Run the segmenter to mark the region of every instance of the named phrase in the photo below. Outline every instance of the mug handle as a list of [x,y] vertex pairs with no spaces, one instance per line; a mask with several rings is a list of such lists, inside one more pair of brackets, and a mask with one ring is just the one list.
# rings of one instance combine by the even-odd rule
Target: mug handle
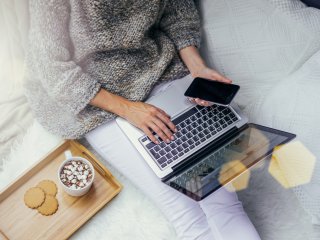
[[68,159],[69,159],[73,157],[71,152],[72,151],[68,150],[64,152],[64,154],[67,160]]

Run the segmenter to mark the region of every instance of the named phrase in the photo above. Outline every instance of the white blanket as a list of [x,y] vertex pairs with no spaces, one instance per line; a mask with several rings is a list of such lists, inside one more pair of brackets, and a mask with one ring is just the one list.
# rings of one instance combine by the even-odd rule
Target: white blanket
[[1,68],[0,73],[0,168],[1,170],[2,163],[1,159],[7,155],[14,144],[20,138],[31,123],[33,118],[26,100],[23,94],[22,83],[24,75],[24,45],[27,33],[28,25],[28,21],[27,0],[0,0],[0,64]]
[[[318,97],[314,90],[319,89],[319,50],[319,18],[318,11],[304,7],[298,0],[200,0],[205,28],[209,35],[205,35],[203,49],[209,63],[241,84],[242,89],[237,100],[254,121],[297,132],[308,147],[318,153],[318,128],[314,127],[318,115],[309,116],[311,108],[304,109],[305,104],[309,98],[316,101]],[[25,16],[25,9],[16,14],[16,9],[26,4],[28,0],[1,0],[0,5],[0,66],[7,66],[0,71],[0,113],[7,113],[0,116],[0,151],[5,142],[10,147],[12,143],[7,139],[15,139],[19,135],[25,136],[15,146],[13,150],[4,160],[3,171],[0,167],[0,188],[2,188],[44,155],[61,140],[48,133],[34,121],[21,91],[21,70],[23,66],[23,56],[17,35],[17,30],[28,21],[17,21],[17,16]],[[125,185],[124,191],[113,201],[111,205],[103,210],[74,236],[78,239],[175,239],[173,230],[155,206],[123,177],[113,170],[112,171]],[[250,187],[240,195],[246,209],[263,239],[307,239],[312,229],[310,220],[293,196],[291,191],[281,191],[272,178],[262,178],[266,172],[262,171],[250,180]],[[305,191],[301,191],[299,197],[306,205],[308,210],[317,213],[320,200],[316,198],[309,198]],[[291,114],[299,110],[299,118],[294,122],[288,122],[287,114]],[[10,32],[14,38],[4,40],[2,31]],[[306,94],[301,98],[299,85],[303,87]],[[313,80],[301,85],[302,81],[307,78]],[[4,156],[0,154],[0,165]],[[22,133],[24,129],[28,129],[26,134]],[[317,179],[313,179],[315,184],[319,183]],[[287,109],[285,103],[292,107]],[[17,107],[14,112],[12,105]],[[31,128],[26,127],[32,122]],[[4,56],[3,52],[10,52]],[[318,219],[314,216],[314,223]],[[287,86],[291,89],[289,93]]]

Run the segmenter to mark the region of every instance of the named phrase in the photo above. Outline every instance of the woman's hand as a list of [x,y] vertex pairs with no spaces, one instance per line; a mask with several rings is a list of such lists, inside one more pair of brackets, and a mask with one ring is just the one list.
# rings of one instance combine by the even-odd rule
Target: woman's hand
[[[229,79],[225,77],[216,71],[212,69],[207,67],[204,61],[200,55],[198,49],[194,46],[191,46],[184,48],[179,51],[180,56],[188,68],[193,78],[199,77],[211,80],[214,80],[226,83],[231,83],[233,82]],[[203,106],[208,106],[212,103],[196,98],[197,99],[192,98],[188,98],[193,102]]]
[[104,89],[101,89],[95,97],[91,100],[90,104],[92,105],[113,113],[125,119],[135,126],[142,130],[154,143],[159,144],[158,139],[153,135],[153,131],[164,141],[168,143],[173,139],[174,141],[173,132],[177,132],[175,125],[171,121],[169,115],[162,110],[152,105],[146,103],[140,102],[136,102],[130,101],[120,96],[111,93]]
[[160,109],[152,105],[146,103],[140,102],[134,102],[128,101],[125,106],[122,116],[128,121],[135,126],[142,130],[154,143],[159,144],[158,139],[153,135],[153,131],[164,141],[168,143],[173,139],[174,141],[173,132],[177,132],[175,125],[171,122],[170,117],[167,113]]
[[[219,73],[216,71],[203,65],[203,66],[197,69],[192,72],[192,77],[196,78],[197,77],[204,78],[209,80],[213,80],[221,82],[228,84],[232,83],[232,81]],[[199,105],[206,106],[210,106],[211,104],[210,102],[196,98],[189,98],[190,101],[195,103]]]

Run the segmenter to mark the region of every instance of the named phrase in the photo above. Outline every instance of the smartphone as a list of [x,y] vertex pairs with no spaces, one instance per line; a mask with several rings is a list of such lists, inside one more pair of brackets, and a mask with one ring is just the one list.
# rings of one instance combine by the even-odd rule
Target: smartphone
[[197,98],[208,101],[224,105],[229,105],[239,90],[240,86],[232,84],[228,84],[212,80],[205,79],[201,78],[195,78],[185,93],[185,96],[195,98]]

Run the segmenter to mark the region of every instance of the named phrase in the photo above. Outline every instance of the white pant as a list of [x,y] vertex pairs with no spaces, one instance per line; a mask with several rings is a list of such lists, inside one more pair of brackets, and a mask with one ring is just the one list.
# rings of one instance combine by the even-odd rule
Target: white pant
[[[235,193],[229,192],[223,188],[215,192],[200,202],[195,201],[177,191],[161,182],[159,178],[155,175],[126,137],[118,126],[114,120],[97,128],[86,135],[86,139],[99,154],[145,193],[161,210],[174,227],[179,239],[233,240],[256,240],[260,238],[251,222],[245,212]],[[151,95],[154,95],[166,87],[168,82],[155,88]]]

